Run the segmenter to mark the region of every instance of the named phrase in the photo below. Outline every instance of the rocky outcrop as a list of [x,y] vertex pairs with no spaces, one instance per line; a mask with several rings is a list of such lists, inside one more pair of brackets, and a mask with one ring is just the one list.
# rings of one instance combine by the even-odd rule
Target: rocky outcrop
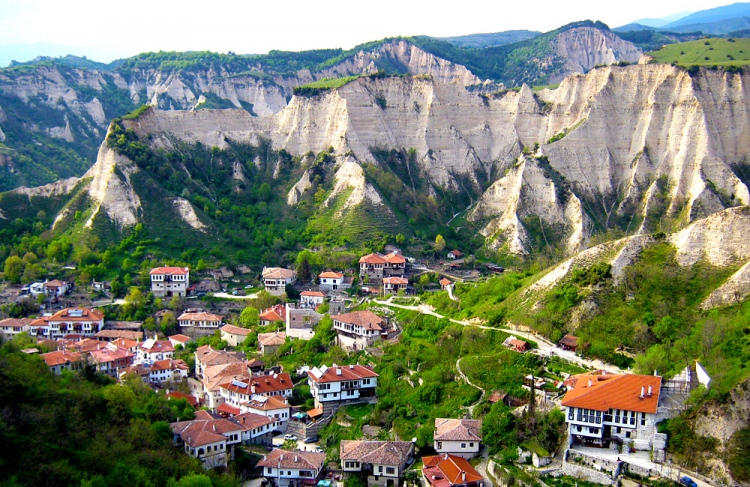
[[[594,229],[618,226],[628,232],[654,232],[653,222],[668,216],[678,228],[734,205],[750,204],[749,190],[729,166],[750,153],[749,76],[706,70],[693,77],[678,68],[658,64],[601,68],[565,79],[557,90],[544,90],[537,95],[526,87],[494,98],[467,92],[462,86],[421,78],[358,79],[340,88],[314,97],[294,97],[286,108],[273,116],[256,118],[244,111],[153,111],[127,124],[138,132],[149,135],[156,146],[169,147],[172,137],[222,148],[228,140],[255,143],[262,138],[271,140],[274,147],[298,155],[334,148],[337,154],[350,154],[356,162],[376,162],[372,149],[416,149],[419,174],[435,187],[459,192],[463,183],[473,185],[476,191],[495,174],[499,175],[468,215],[468,219],[484,223],[482,232],[492,247],[519,253],[529,251],[529,222],[545,232],[542,239],[559,241],[571,254],[585,247]],[[520,157],[522,148],[540,144],[537,152]]]
[[141,202],[131,183],[130,176],[138,171],[137,166],[127,158],[116,153],[104,143],[100,149],[96,164],[85,174],[84,178],[90,177],[92,180],[88,188],[88,193],[93,205],[93,210],[85,225],[89,229],[99,212],[103,212],[111,220],[121,227],[132,226],[138,223],[141,210]]
[[614,64],[620,62],[637,63],[643,54],[642,50],[630,42],[623,40],[612,32],[590,27],[579,27],[564,31],[556,36],[550,43],[555,55],[566,61],[562,69],[550,78],[550,83],[558,83],[570,74],[585,73],[597,66]]

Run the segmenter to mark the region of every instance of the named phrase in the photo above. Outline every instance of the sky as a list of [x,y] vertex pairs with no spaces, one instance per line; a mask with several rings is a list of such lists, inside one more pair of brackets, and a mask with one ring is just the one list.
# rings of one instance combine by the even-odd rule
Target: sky
[[90,0],[0,0],[0,66],[7,66],[11,59],[24,61],[39,55],[57,56],[69,53],[104,62],[134,55],[140,52],[166,50],[206,50],[242,54],[265,53],[273,49],[295,51],[322,48],[350,48],[361,43],[393,36],[426,35],[442,37],[520,29],[548,31],[570,22],[589,19],[602,21],[614,28],[644,17],[658,18],[685,11],[696,11],[734,3],[726,0],[630,0],[626,2],[538,0],[525,2],[463,0],[459,1],[427,0],[352,0],[336,2],[249,0],[242,1]]

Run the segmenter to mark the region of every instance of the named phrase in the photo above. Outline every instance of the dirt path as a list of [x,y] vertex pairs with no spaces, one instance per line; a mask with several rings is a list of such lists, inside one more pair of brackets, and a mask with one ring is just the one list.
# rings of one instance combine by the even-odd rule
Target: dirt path
[[558,356],[570,362],[589,368],[605,370],[614,373],[619,373],[623,371],[618,367],[599,360],[584,359],[569,351],[564,351],[543,337],[539,335],[506,328],[500,328],[483,325],[469,321],[458,320],[446,317],[434,311],[434,308],[426,304],[421,304],[417,306],[411,305],[402,305],[391,302],[394,297],[392,296],[387,300],[373,300],[375,304],[386,306],[416,311],[422,314],[433,316],[441,319],[446,318],[452,322],[464,326],[469,326],[481,329],[503,331],[520,338],[536,342],[538,347],[535,353],[544,356],[549,356],[553,355]]
[[471,405],[466,408],[471,416],[473,418],[473,412],[476,406],[483,400],[486,395],[486,390],[479,386],[471,382],[461,369],[460,366],[460,362],[466,357],[460,357],[456,362],[456,368],[458,373],[465,382],[469,385],[476,388],[482,392],[479,399]]

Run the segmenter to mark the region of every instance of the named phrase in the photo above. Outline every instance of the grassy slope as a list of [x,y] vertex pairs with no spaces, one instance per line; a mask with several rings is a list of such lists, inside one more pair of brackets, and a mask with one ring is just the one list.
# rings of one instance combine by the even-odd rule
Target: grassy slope
[[648,53],[660,63],[675,63],[682,66],[742,66],[750,64],[750,39],[744,38],[731,40],[720,38],[711,38],[682,43],[667,45],[658,50]]

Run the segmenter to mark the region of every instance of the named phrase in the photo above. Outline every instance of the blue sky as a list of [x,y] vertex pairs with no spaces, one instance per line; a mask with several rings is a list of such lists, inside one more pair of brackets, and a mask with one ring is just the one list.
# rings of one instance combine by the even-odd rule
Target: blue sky
[[645,17],[657,18],[684,11],[696,11],[732,3],[725,0],[701,0],[661,1],[631,0],[627,2],[538,0],[531,2],[488,1],[382,0],[332,2],[248,0],[242,1],[181,1],[137,0],[127,1],[97,0],[0,0],[0,66],[6,66],[11,59],[27,60],[36,55],[58,55],[70,53],[106,62],[146,51],[171,50],[206,50],[242,53],[264,53],[272,49],[299,50],[332,47],[350,48],[359,43],[391,36],[424,34],[440,37],[518,29],[546,31],[576,20],[600,20],[614,27]]

